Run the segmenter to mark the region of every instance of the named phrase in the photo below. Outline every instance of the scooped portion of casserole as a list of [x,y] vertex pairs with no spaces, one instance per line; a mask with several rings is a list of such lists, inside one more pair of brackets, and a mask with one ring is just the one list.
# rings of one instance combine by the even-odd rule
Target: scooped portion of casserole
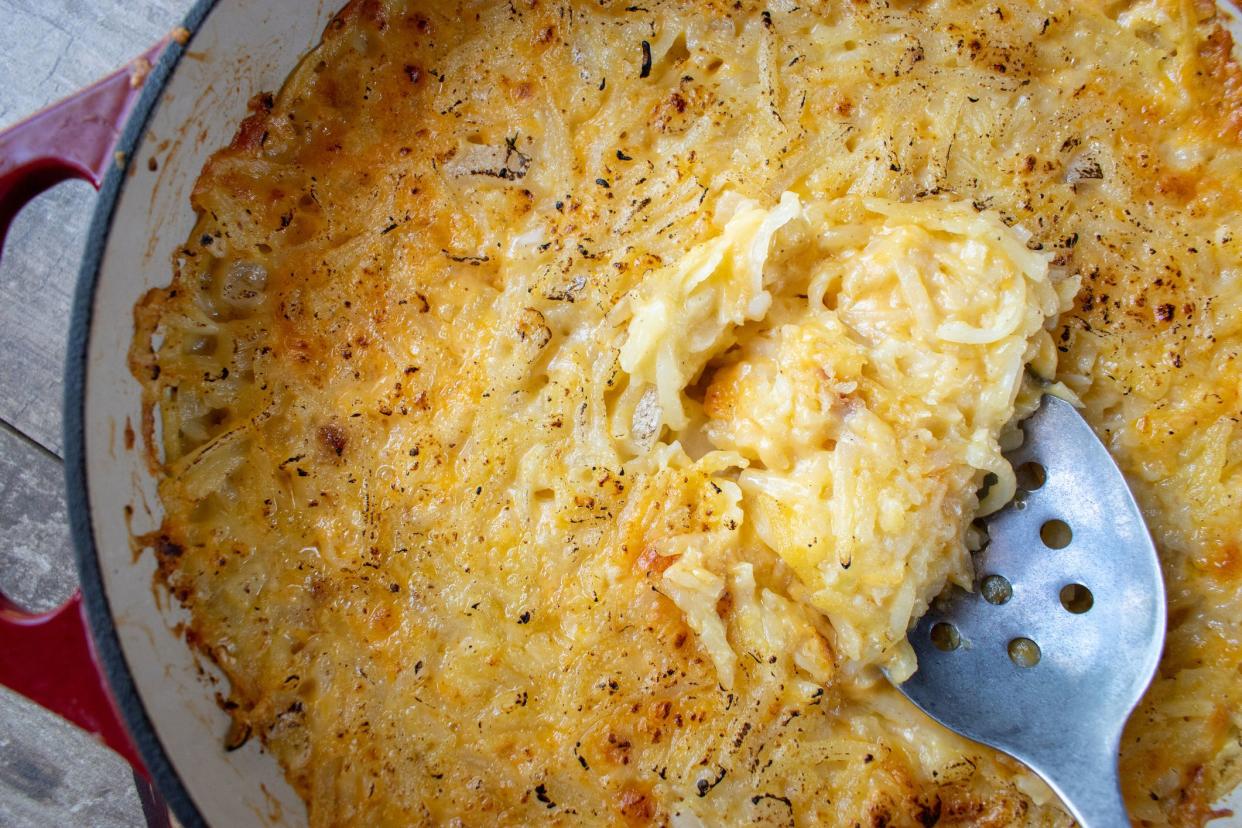
[[1022,766],[930,723],[887,684],[917,669],[905,632],[946,584],[971,585],[972,519],[1006,503],[1016,482],[1000,451],[1041,391],[1076,398],[1129,477],[1163,554],[1171,608],[1168,653],[1122,749],[1127,798],[1136,820],[1198,826],[1239,775],[1242,439],[1239,396],[1242,77],[1212,8],[1155,0],[1137,4],[597,3],[442,3],[352,1],[275,95],[257,95],[232,144],[213,155],[192,194],[199,225],[174,258],[173,282],[140,302],[131,361],[149,411],[145,438],[160,471],[159,578],[193,616],[186,636],[227,675],[232,749],[256,735],[282,765],[317,826],[439,824],[1068,824],[1056,798]]
[[[728,493],[727,531],[681,532],[649,542],[643,551],[662,572],[662,585],[713,659],[721,686],[732,688],[736,663],[747,645],[730,645],[729,614],[717,610],[727,592],[725,572],[745,572],[750,556],[771,557],[797,575],[785,586],[795,601],[824,614],[828,647],[850,674],[879,662],[900,682],[916,667],[905,630],[950,579],[969,589],[973,578],[965,539],[985,474],[997,478],[984,510],[1005,504],[1015,491],[1014,473],[1000,453],[999,434],[1013,418],[1026,366],[1037,358],[1050,381],[1056,352],[1048,329],[1073,300],[1077,279],[1049,279],[1049,255],[1027,249],[1026,238],[970,204],[929,199],[910,204],[855,197],[804,205],[788,191],[771,211],[724,193],[719,208],[733,212],[720,230],[668,265],[647,272],[608,316],[629,319],[618,354],[620,397],[608,415],[626,463],[655,455],[660,466],[688,450],[714,449],[701,458]],[[765,629],[784,622],[759,611],[733,620]],[[615,348],[601,330],[591,335],[605,355]],[[811,670],[814,681],[830,682],[831,671]]]

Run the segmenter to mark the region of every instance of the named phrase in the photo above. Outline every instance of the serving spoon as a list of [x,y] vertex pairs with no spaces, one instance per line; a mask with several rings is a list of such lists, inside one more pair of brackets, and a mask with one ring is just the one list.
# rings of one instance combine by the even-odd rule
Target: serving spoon
[[1021,425],[1026,437],[1021,447],[1008,454],[1020,485],[1011,503],[985,520],[989,543],[975,555],[975,591],[948,588],[908,634],[918,660],[918,671],[898,688],[923,711],[951,730],[1015,757],[1045,780],[1084,828],[1111,828],[1131,825],[1121,795],[1117,763],[1122,726],[1152,678],[1162,650],[1165,628],[1165,593],[1156,550],[1122,474],[1094,432],[1068,402],[1045,395],[1038,410]]

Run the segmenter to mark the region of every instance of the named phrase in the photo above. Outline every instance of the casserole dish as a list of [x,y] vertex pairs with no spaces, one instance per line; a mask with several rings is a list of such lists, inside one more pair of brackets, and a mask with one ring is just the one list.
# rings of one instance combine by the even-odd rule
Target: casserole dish
[[[156,528],[158,516],[151,476],[132,436],[140,426],[137,390],[129,376],[125,353],[132,336],[130,308],[145,289],[166,282],[168,253],[189,233],[192,217],[184,207],[191,183],[211,150],[226,143],[243,104],[255,92],[276,87],[323,28],[334,9],[309,10],[296,3],[265,5],[226,2],[196,9],[186,28],[194,33],[185,61],[182,44],[174,42],[139,85],[143,93],[119,143],[119,157],[103,146],[73,171],[98,177],[107,169],[102,199],[86,260],[74,324],[66,407],[68,462],[76,535],[80,548],[85,602],[96,649],[141,758],[186,824],[298,824],[301,804],[253,744],[230,753],[210,748],[223,740],[225,722],[217,710],[212,668],[195,660],[176,635],[177,611],[150,589],[152,561],[132,554],[130,537]],[[27,632],[62,630],[75,618],[73,606],[39,623],[26,621]],[[26,167],[44,176],[28,180],[36,185],[48,182],[61,168],[32,159]],[[102,727],[108,709],[96,710]],[[117,81],[123,91],[131,79]]]
[[196,659],[174,632],[175,612],[152,588],[153,560],[133,559],[129,533],[158,523],[150,473],[131,429],[139,428],[139,396],[126,363],[136,298],[148,287],[167,281],[168,254],[191,229],[195,217],[186,207],[192,185],[211,151],[229,141],[251,95],[278,86],[338,10],[332,2],[202,2],[195,4],[180,30],[113,76],[10,130],[4,140],[4,226],[23,202],[52,184],[70,177],[85,178],[101,191],[90,234],[75,310],[67,372],[65,464],[82,585],[80,594],[56,611],[32,618],[7,601],[0,605],[0,677],[8,685],[97,734],[151,779],[183,826],[304,824],[304,805],[255,742],[230,754],[218,748],[227,727],[201,659]]

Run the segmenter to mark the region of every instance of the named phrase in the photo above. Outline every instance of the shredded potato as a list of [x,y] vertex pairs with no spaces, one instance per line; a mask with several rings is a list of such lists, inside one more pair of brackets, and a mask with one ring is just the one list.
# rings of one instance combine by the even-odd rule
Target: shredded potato
[[353,0],[276,94],[256,96],[232,144],[212,156],[192,194],[199,225],[175,257],[172,283],[138,303],[131,362],[148,410],[146,443],[159,470],[164,523],[150,538],[162,582],[192,614],[186,638],[223,668],[235,731],[260,737],[306,802],[311,825],[512,824],[1068,825],[1057,799],[1022,766],[927,721],[886,682],[916,669],[904,633],[945,583],[970,584],[971,519],[1004,505],[1016,483],[1001,453],[1042,391],[1077,401],[1128,477],[1158,543],[1169,590],[1169,642],[1156,680],[1127,729],[1121,759],[1127,805],[1140,825],[1201,825],[1242,775],[1242,526],[1242,387],[1236,361],[1242,339],[1242,76],[1211,4],[1174,0],[1110,3],[719,3],[706,1],[449,3]]
[[[965,541],[968,520],[980,510],[974,494],[988,472],[997,477],[982,510],[1007,502],[1015,492],[1014,473],[1000,454],[1000,432],[1013,419],[1024,368],[1052,339],[1044,326],[1070,307],[1078,279],[1049,280],[1048,255],[1031,251],[997,217],[961,203],[930,200],[916,204],[850,199],[801,207],[798,196],[787,192],[770,212],[743,200],[719,232],[669,265],[646,276],[619,312],[630,317],[618,360],[629,384],[622,399],[648,399],[652,389],[669,439],[693,445],[700,430],[717,449],[737,452],[742,504],[738,542],[772,550],[797,573],[809,604],[825,614],[832,628],[831,641],[853,670],[881,661],[895,680],[904,680],[916,667],[905,630],[950,579],[969,589],[972,579]],[[714,567],[698,544],[663,575],[665,586],[711,654],[723,686],[733,686],[733,662],[715,606],[725,589],[718,571],[737,550],[714,538]],[[689,384],[705,380],[704,405],[685,397]]]

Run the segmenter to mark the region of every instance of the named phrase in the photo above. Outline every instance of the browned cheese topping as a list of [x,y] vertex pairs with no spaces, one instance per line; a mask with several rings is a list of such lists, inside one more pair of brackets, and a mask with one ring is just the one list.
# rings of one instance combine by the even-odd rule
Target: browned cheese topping
[[1242,369],[1242,76],[1211,2],[783,2],[354,0],[277,92],[256,97],[232,144],[213,155],[192,194],[199,225],[175,257],[172,283],[139,303],[131,361],[147,402],[146,440],[158,465],[164,525],[150,540],[162,582],[193,615],[186,637],[226,673],[234,748],[248,732],[261,739],[307,804],[312,826],[450,824],[1068,825],[1070,819],[1046,787],[1017,763],[948,733],[918,713],[881,675],[916,669],[904,632],[946,582],[970,583],[971,518],[998,505],[975,494],[987,474],[1008,494],[1013,474],[1000,455],[1008,422],[1046,388],[1075,398],[1128,477],[1160,549],[1169,595],[1169,640],[1158,676],[1125,733],[1121,762],[1127,804],[1140,825],[1200,826],[1242,774]]

